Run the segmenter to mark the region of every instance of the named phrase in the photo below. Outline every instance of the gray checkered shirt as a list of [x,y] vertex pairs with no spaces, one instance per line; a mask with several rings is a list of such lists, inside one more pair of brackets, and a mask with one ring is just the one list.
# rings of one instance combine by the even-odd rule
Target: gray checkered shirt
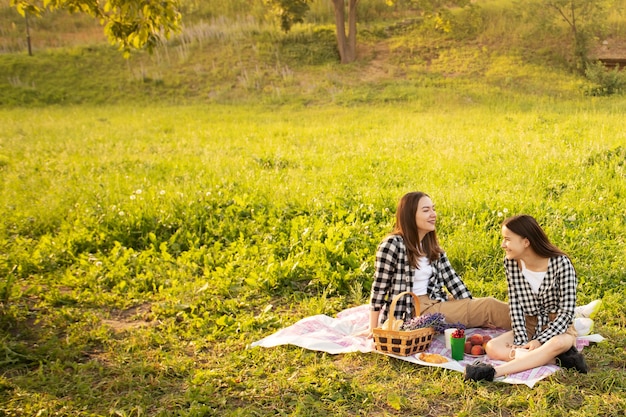
[[[530,283],[524,278],[516,260],[505,259],[504,262],[508,284],[508,292],[511,318],[515,345],[523,345],[529,342],[525,326],[525,316],[536,316],[538,320],[537,329],[547,326],[543,331],[535,331],[534,338],[543,344],[555,336],[564,333],[573,322],[576,300],[577,278],[575,270],[569,258],[565,255],[550,258],[547,272],[537,294],[532,293]],[[549,313],[557,313],[556,318],[550,322],[548,317]]]
[[[371,311],[381,311],[379,322],[382,323],[387,319],[389,306],[396,295],[405,291],[413,291],[414,268],[410,266],[406,249],[402,237],[398,235],[392,235],[384,239],[378,247],[376,255],[375,275],[371,290],[370,307]],[[451,265],[446,255],[442,254],[439,259],[431,263],[433,271],[427,286],[427,294],[431,299],[443,302],[447,301],[448,297],[445,291],[444,286],[455,299],[472,298],[471,293]],[[398,319],[406,319],[412,317],[413,307],[413,299],[408,295],[397,301],[394,316]]]

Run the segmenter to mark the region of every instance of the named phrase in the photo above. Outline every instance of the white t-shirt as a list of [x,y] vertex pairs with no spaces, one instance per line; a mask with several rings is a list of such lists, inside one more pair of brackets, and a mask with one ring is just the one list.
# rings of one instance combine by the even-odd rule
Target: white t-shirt
[[433,273],[432,264],[431,266],[430,262],[427,257],[423,256],[418,259],[419,264],[419,268],[414,270],[414,275],[412,292],[417,295],[426,295],[429,280]]
[[523,275],[530,285],[533,293],[538,295],[539,288],[542,283],[547,271],[538,272],[527,269],[525,263],[521,260],[522,268],[522,273]]

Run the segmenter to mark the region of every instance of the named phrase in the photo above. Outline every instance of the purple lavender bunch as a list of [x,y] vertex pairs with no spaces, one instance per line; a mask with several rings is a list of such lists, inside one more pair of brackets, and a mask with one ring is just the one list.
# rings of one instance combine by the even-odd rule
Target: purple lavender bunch
[[431,313],[415,317],[405,321],[401,327],[401,330],[415,330],[421,328],[429,327],[433,327],[437,332],[443,332],[442,326],[446,326],[445,320],[445,316],[441,313]]
[[466,326],[460,323],[450,324],[445,322],[445,316],[441,313],[430,313],[415,317],[414,317],[404,322],[400,330],[404,330],[406,331],[420,329],[418,328],[432,327],[438,333],[444,333],[445,329],[452,328],[466,329]]

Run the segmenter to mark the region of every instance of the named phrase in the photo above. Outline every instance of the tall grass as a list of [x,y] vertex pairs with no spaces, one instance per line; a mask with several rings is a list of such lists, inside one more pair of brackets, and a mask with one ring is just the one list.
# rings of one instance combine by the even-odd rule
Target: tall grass
[[[450,99],[438,110],[419,99],[404,104],[268,108],[261,105],[60,107],[2,110],[1,141],[0,251],[2,347],[2,400],[4,412],[49,415],[297,415],[422,414],[455,415],[462,413],[534,415],[550,403],[551,415],[568,414],[576,407],[581,415],[611,415],[626,408],[622,394],[624,389],[624,257],[625,132],[622,120],[623,99],[592,99],[562,102],[549,99],[531,106],[523,100],[500,106],[495,98],[470,106]],[[421,368],[375,355],[327,355],[289,347],[252,351],[245,346],[303,317],[320,313],[333,315],[344,308],[366,303],[373,272],[373,256],[379,240],[391,229],[396,201],[403,192],[418,189],[428,191],[438,205],[440,238],[454,264],[475,294],[507,298],[499,245],[499,225],[505,215],[524,212],[537,217],[555,243],[571,255],[580,277],[579,304],[603,297],[605,304],[595,327],[608,341],[585,350],[593,371],[587,375],[559,374],[531,389],[498,385],[466,385],[460,374]]]
[[[409,101],[416,96],[432,95],[433,87],[445,95],[454,94],[459,101],[481,101],[481,91],[488,96],[501,95],[500,100],[507,101],[507,94],[528,96],[531,101],[542,95],[568,99],[583,94],[620,93],[623,75],[600,72],[587,79],[572,71],[566,31],[552,33],[523,18],[523,11],[507,8],[494,1],[452,14],[451,32],[444,32],[421,19],[404,19],[407,15],[417,17],[416,11],[394,9],[396,21],[362,17],[359,32],[359,60],[351,66],[339,65],[333,23],[296,25],[289,34],[281,33],[276,26],[251,14],[244,16],[217,16],[209,10],[213,3],[195,2],[190,8],[183,32],[151,55],[139,52],[125,61],[114,48],[103,43],[101,37],[73,43],[44,43],[40,46],[63,45],[62,49],[36,50],[34,58],[21,54],[0,55],[0,71],[7,76],[0,78],[1,105],[29,105],[136,102],[141,103],[159,101],[169,104],[251,102],[263,101],[272,105],[309,105],[329,102],[343,104],[374,102]],[[70,37],[77,29],[59,24],[54,36]],[[43,27],[49,19],[60,19],[58,14],[46,16],[38,24]],[[21,22],[12,18],[8,27],[18,28]],[[16,35],[14,30],[7,30],[2,39]],[[613,24],[615,36],[619,36],[619,29]],[[369,10],[367,1],[359,6]],[[94,30],[91,26],[81,36]]]
[[[361,22],[360,59],[352,65],[337,65],[332,24],[323,23],[330,2],[313,2],[313,19],[284,35],[258,17],[215,17],[249,2],[184,2],[197,20],[152,56],[139,53],[124,61],[116,50],[97,41],[37,50],[34,57],[11,53],[0,56],[0,350],[0,413],[8,415],[70,416],[411,415],[624,415],[626,316],[624,295],[626,132],[623,121],[624,97],[586,97],[589,85],[547,50],[528,60],[531,29],[496,7],[502,2],[480,2],[483,9],[454,17],[468,24],[462,33],[443,33],[417,20]],[[397,198],[409,190],[426,190],[437,204],[439,240],[475,295],[492,295],[506,300],[498,227],[505,216],[523,212],[536,216],[556,244],[571,255],[579,275],[579,304],[602,297],[605,307],[596,320],[596,330],[608,340],[584,350],[593,371],[585,376],[563,371],[533,388],[464,383],[459,373],[424,368],[378,355],[329,355],[287,346],[270,349],[248,349],[247,345],[301,318],[367,303],[377,243],[391,228]],[[360,2],[362,12],[369,13],[384,2]],[[519,25],[518,38],[499,20]]]

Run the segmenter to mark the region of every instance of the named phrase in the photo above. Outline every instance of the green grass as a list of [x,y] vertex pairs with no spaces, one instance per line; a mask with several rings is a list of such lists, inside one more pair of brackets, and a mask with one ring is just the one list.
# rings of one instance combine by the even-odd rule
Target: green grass
[[[500,414],[541,415],[619,415],[624,409],[624,244],[625,142],[620,99],[589,100],[495,110],[490,105],[427,110],[418,100],[410,105],[334,106],[276,111],[262,106],[108,107],[68,107],[2,110],[2,145],[2,275],[8,278],[2,290],[3,412],[49,415],[429,415]],[[295,348],[247,349],[247,345],[306,316],[322,313],[333,315],[345,308],[366,303],[377,242],[390,228],[397,197],[414,188],[429,191],[438,206],[441,242],[475,294],[506,297],[498,233],[503,215],[521,212],[535,214],[557,244],[572,255],[580,276],[580,303],[603,297],[606,305],[595,323],[608,341],[585,350],[593,372],[584,376],[561,372],[531,389],[513,386],[465,384],[460,373],[423,368],[376,355],[328,355]]]
[[[359,59],[352,65],[338,65],[333,22],[299,24],[288,34],[281,33],[272,25],[253,18],[215,17],[207,10],[189,16],[184,31],[150,55],[138,51],[127,60],[113,47],[103,43],[102,36],[83,18],[72,20],[65,14],[50,14],[33,24],[34,56],[27,56],[24,45],[11,43],[22,34],[20,18],[14,10],[0,8],[7,29],[0,34],[7,53],[0,55],[0,106],[9,106],[147,103],[161,102],[168,105],[250,103],[297,106],[336,104],[345,105],[380,102],[410,102],[416,96],[427,106],[446,104],[452,100],[467,105],[492,99],[496,107],[525,99],[531,106],[537,101],[570,99],[603,91],[601,83],[612,83],[617,93],[623,90],[623,76],[604,77],[599,73],[589,81],[573,70],[571,42],[567,28],[541,28],[499,3],[489,2],[479,8],[453,15],[452,32],[442,32],[410,11],[405,10],[376,19],[362,17],[359,28]],[[615,44],[623,43],[623,20],[618,13],[607,27]],[[598,33],[597,48],[605,34]],[[323,13],[316,6],[316,16]]]
[[[443,34],[417,22],[369,21],[360,27],[360,58],[354,65],[338,65],[326,5],[316,1],[312,21],[285,35],[254,19],[219,19],[205,3],[194,5],[199,21],[152,56],[136,53],[128,61],[87,28],[89,22],[49,16],[36,27],[54,49],[39,46],[31,58],[4,45],[0,61],[0,274],[0,416],[218,416],[421,415],[622,416],[626,410],[625,247],[626,143],[625,96],[587,97],[593,85],[569,69],[563,32],[547,38],[500,7],[507,2],[491,1],[483,3],[484,20],[460,14],[466,33]],[[536,216],[554,242],[571,255],[579,275],[579,305],[601,297],[605,305],[596,320],[596,330],[608,340],[584,350],[592,370],[587,376],[562,371],[530,389],[524,386],[464,383],[461,373],[422,367],[374,354],[330,355],[289,346],[250,349],[249,344],[314,313],[333,315],[346,308],[367,303],[377,243],[391,230],[397,198],[411,189],[427,191],[437,204],[439,240],[474,294],[507,299],[498,226],[507,214],[526,213]],[[8,24],[0,32],[3,46],[14,33]],[[363,2],[367,16],[376,16],[374,2]],[[80,32],[72,41],[53,31]],[[537,38],[546,48],[533,53]],[[613,15],[616,36],[622,21]]]

